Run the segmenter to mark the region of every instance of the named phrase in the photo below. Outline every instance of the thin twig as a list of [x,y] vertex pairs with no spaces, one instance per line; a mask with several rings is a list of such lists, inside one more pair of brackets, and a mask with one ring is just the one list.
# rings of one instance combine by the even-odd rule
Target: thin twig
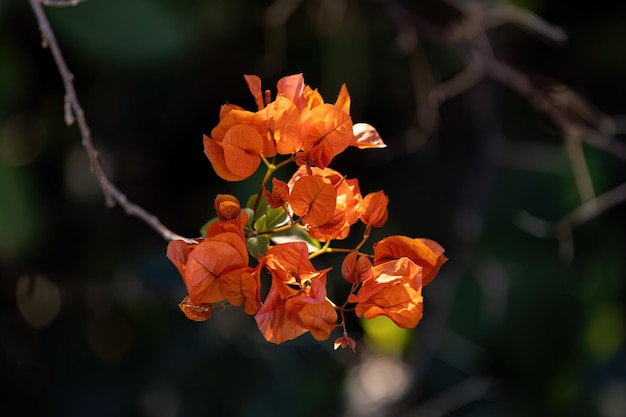
[[580,199],[583,203],[592,199],[595,195],[594,187],[590,172],[587,164],[582,143],[580,139],[577,135],[569,135],[564,138],[566,153],[570,161],[571,167],[575,180],[577,186]]
[[182,240],[191,243],[195,240],[180,236],[167,228],[153,215],[141,207],[131,202],[107,177],[100,162],[99,153],[93,144],[90,129],[86,120],[85,114],[79,102],[73,83],[74,76],[69,69],[62,54],[53,31],[43,8],[41,0],[29,0],[39,25],[42,36],[42,46],[50,49],[62,79],[65,91],[64,104],[65,121],[68,126],[76,122],[80,132],[81,142],[89,158],[92,172],[96,176],[105,197],[106,204],[109,208],[118,205],[123,208],[128,215],[136,216],[154,229],[166,240]]
[[547,221],[536,217],[524,211],[518,213],[515,220],[518,227],[531,235],[542,238],[556,238],[559,243],[559,252],[563,260],[567,262],[572,261],[573,251],[573,246],[572,233],[575,228],[597,217],[607,211],[626,201],[626,182],[585,202],[556,222]]
[[538,111],[542,113],[560,130],[565,142],[565,146],[582,202],[579,207],[556,224],[527,215],[520,218],[520,227],[535,235],[556,237],[559,241],[561,256],[570,259],[573,254],[573,229],[580,223],[579,219],[589,220],[612,206],[626,201],[626,193],[621,186],[596,197],[592,180],[584,155],[583,143],[604,151],[617,158],[626,160],[626,145],[613,136],[619,130],[615,121],[604,115],[584,99],[568,88],[544,89],[536,85],[525,74],[501,61],[494,55],[485,31],[490,27],[510,22],[530,30],[556,43],[564,42],[567,38],[561,29],[548,23],[536,15],[516,6],[501,6],[484,9],[479,2],[466,3],[443,0],[445,4],[457,9],[463,17],[460,22],[452,24],[444,30],[427,23],[397,0],[385,0],[387,14],[397,22],[398,27],[411,26],[418,37],[422,37],[448,47],[466,61],[466,68],[449,80],[436,86],[431,90],[430,103],[434,106],[441,105],[447,98],[457,95],[470,88],[485,77],[508,87],[529,101]]
[[41,4],[45,6],[60,7],[64,7],[75,6],[87,0],[41,0]]

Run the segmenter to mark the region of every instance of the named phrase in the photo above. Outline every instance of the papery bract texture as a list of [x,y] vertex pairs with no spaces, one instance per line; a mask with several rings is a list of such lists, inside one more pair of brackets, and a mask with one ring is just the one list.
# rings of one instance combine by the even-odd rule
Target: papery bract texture
[[280,343],[295,338],[308,331],[317,339],[328,338],[337,318],[334,308],[326,301],[326,277],[329,269],[317,270],[308,259],[308,250],[306,244],[302,242],[291,242],[271,247],[265,255],[260,260],[260,265],[268,270],[272,277],[272,283],[268,294],[261,308],[254,318],[261,332],[268,341],[275,343]]
[[422,316],[423,308],[421,268],[408,258],[405,257],[374,266],[372,276],[364,281],[357,295],[350,295],[348,301],[356,304],[355,311],[357,316],[369,319],[382,315],[389,317],[396,325],[402,328],[414,328],[419,322]]
[[447,260],[444,254],[444,249],[436,242],[430,239],[418,238],[410,238],[405,236],[394,235],[385,238],[374,244],[374,265],[403,257],[407,257],[423,268],[422,277],[424,287],[429,284],[438,272],[440,268]]

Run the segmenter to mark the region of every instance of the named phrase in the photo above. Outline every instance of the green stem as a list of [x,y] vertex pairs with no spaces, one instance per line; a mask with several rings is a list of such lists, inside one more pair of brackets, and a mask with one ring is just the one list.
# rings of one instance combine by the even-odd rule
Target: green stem
[[275,171],[295,160],[295,158],[293,155],[277,164],[276,165],[271,162],[264,156],[260,154],[259,156],[265,165],[267,170],[258,191],[253,209],[254,212],[256,212],[258,208],[263,191],[267,183],[272,176]]
[[331,242],[330,238],[324,245],[323,247],[314,252],[309,255],[309,259],[312,259],[324,253],[328,253],[332,251],[331,250],[329,250],[329,248]]

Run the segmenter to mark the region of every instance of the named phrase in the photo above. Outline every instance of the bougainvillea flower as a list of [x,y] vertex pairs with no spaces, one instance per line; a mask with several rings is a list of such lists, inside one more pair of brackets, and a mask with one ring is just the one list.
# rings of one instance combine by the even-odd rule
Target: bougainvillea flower
[[197,244],[186,244],[180,241],[171,241],[168,246],[167,256],[178,268],[185,283],[189,294],[189,302],[194,305],[200,305],[220,302],[225,300],[236,306],[240,306],[245,303],[245,311],[249,314],[253,314],[257,311],[260,304],[260,285],[258,277],[248,265],[248,254],[245,242],[238,233],[224,232],[208,237]]
[[277,153],[285,155],[294,154],[302,150],[302,121],[301,112],[307,108],[307,100],[304,96],[304,79],[301,73],[281,78],[277,84],[277,95],[274,101],[269,102],[269,90],[264,97],[261,85],[261,79],[255,75],[243,75],[257,104],[258,110],[248,123],[252,124],[264,138],[263,156],[272,157]]
[[260,78],[255,75],[250,75],[244,74],[244,78],[250,90],[250,91],[254,98],[256,103],[259,110],[263,109],[265,105],[264,100],[264,96],[262,88],[262,84]]
[[336,199],[336,190],[329,181],[320,176],[314,175],[302,177],[294,183],[288,198],[288,203],[295,214],[301,217],[302,223],[313,227],[322,225],[328,221],[335,211]]
[[372,264],[364,255],[356,256],[358,255],[357,251],[352,251],[343,259],[341,272],[343,277],[347,281],[354,284],[358,284],[369,278],[372,273]]
[[412,238],[396,235],[387,237],[374,244],[374,264],[377,265],[392,260],[407,257],[415,263],[423,268],[422,277],[424,287],[431,282],[441,267],[447,260],[444,254],[444,249],[436,242],[430,239],[418,238]]
[[291,242],[271,247],[266,254],[260,258],[260,265],[268,270],[272,277],[272,284],[262,307],[255,316],[258,327],[266,340],[275,343],[281,343],[295,338],[308,331],[319,341],[329,337],[331,331],[335,326],[337,314],[333,307],[326,299],[326,277],[329,269],[321,270],[316,270],[308,258],[308,250],[305,242]]
[[235,197],[231,195],[227,194],[218,194],[214,201],[214,207],[217,214],[219,221],[225,221],[232,220],[238,218],[241,214],[241,208],[239,200]]
[[307,134],[303,136],[303,148],[304,152],[299,156],[298,163],[301,164],[312,165],[322,168],[326,167],[334,157],[345,150],[350,144],[354,137],[352,130],[352,122],[350,116],[342,110],[334,105],[326,103],[313,108],[310,112],[310,117],[308,121]]
[[351,303],[356,303],[355,312],[357,316],[369,319],[382,315],[389,317],[396,325],[402,328],[414,328],[420,322],[423,312],[422,283],[422,268],[406,257],[379,264],[374,266],[372,276],[364,281],[356,296],[352,293],[347,300]]
[[243,124],[238,124],[231,127],[226,133],[222,142],[225,163],[229,170],[236,175],[246,178],[254,173],[260,164],[260,154],[263,149],[263,139],[260,133],[251,126]]
[[248,220],[248,214],[245,210],[241,210],[240,204],[237,198],[231,195],[225,194],[218,194],[214,202],[214,207],[218,216],[218,221],[214,221],[209,224],[204,233],[204,237],[206,238],[224,233],[234,233],[239,235],[241,239],[245,239],[244,228]]
[[301,73],[283,77],[277,82],[277,96],[284,96],[293,102],[300,111],[304,110],[308,106],[308,102],[304,94],[305,86],[303,74]]
[[334,350],[336,350],[340,347],[343,348],[350,347],[355,354],[356,344],[357,343],[344,332],[344,335],[341,337],[336,339],[334,343]]
[[228,181],[240,181],[248,177],[233,173],[227,166],[225,159],[223,146],[204,134],[203,138],[205,154],[211,163],[217,175]]
[[220,122],[212,129],[210,138],[207,134],[203,136],[205,154],[211,162],[217,174],[228,181],[239,181],[248,177],[255,171],[260,162],[259,154],[269,157],[275,156],[276,152],[273,142],[267,138],[267,127],[265,122],[257,117],[255,113],[241,109],[238,105],[223,105],[220,114]]
[[289,189],[288,185],[284,181],[274,178],[272,180],[272,190],[271,194],[266,188],[263,189],[264,195],[270,207],[275,208],[281,207],[287,203],[289,195]]
[[383,191],[379,191],[368,194],[364,197],[360,207],[361,214],[360,218],[366,225],[376,227],[382,227],[388,218],[388,212],[387,208],[388,204],[388,198]]
[[[327,223],[333,223],[323,225],[309,229],[309,234],[313,237],[321,241],[327,241],[328,239],[339,240],[347,238],[349,234],[351,226],[356,223],[360,216],[359,209],[362,199],[357,179],[348,179],[338,172],[332,169],[328,168],[321,169],[316,167],[310,167],[311,175],[319,176],[324,178],[332,184],[336,191],[335,211]],[[293,188],[294,184],[301,178],[308,175],[306,166],[300,166],[288,183],[289,189]],[[342,218],[337,220],[336,213]]]
[[350,113],[351,98],[350,97],[346,85],[342,84],[338,97],[335,103],[335,106],[340,109],[345,113],[349,115]]
[[277,154],[286,155],[294,154],[303,149],[303,144],[301,114],[295,103],[285,96],[279,95],[274,101],[270,103],[262,110],[257,113],[257,117],[265,123],[268,140],[272,142]]

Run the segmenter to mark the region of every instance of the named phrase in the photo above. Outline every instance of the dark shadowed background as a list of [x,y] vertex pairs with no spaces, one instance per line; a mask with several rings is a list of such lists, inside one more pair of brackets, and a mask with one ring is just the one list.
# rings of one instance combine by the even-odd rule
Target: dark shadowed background
[[[257,188],[259,179],[229,184],[216,176],[202,149],[202,136],[217,124],[220,105],[229,102],[255,109],[242,74],[257,74],[272,91],[279,77],[298,72],[331,103],[345,82],[352,97],[352,119],[375,125],[388,146],[385,150],[345,151],[330,166],[359,180],[363,193],[384,189],[390,199],[388,223],[372,239],[394,234],[431,238],[443,245],[450,260],[425,292],[425,317],[414,332],[395,332],[382,321],[367,327],[351,321],[358,352],[332,350],[332,340],[317,342],[307,335],[279,346],[265,342],[252,319],[238,309],[226,309],[202,324],[187,320],[176,306],[186,291],[175,267],[165,257],[166,242],[144,223],[116,208],[108,209],[83,152],[77,127],[64,125],[63,86],[49,50],[41,48],[41,36],[28,0],[0,0],[0,416],[137,416],[156,417],[237,416],[584,416],[617,417],[626,415],[625,289],[626,205],[618,204],[573,229],[573,251],[556,239],[533,236],[533,227],[561,219],[587,201],[624,183],[625,75],[626,6],[621,2],[544,1],[532,0],[514,2],[565,30],[569,40],[558,43],[511,24],[494,27],[476,38],[499,60],[526,75],[539,90],[564,99],[568,115],[614,138],[609,151],[585,144],[568,148],[552,120],[534,107],[536,97],[524,97],[488,76],[438,105],[432,99],[433,87],[463,71],[472,55],[466,44],[449,40],[464,15],[453,3],[433,1],[296,0],[258,1],[230,0],[90,0],[75,7],[45,9],[75,80],[75,86],[109,177],[126,195],[180,235],[196,236],[204,222],[214,216],[212,202],[217,193],[233,193],[243,201]],[[572,166],[577,150],[582,150],[592,184],[592,196]],[[469,14],[481,9],[479,2],[460,2]],[[337,270],[338,258],[320,259]]]

